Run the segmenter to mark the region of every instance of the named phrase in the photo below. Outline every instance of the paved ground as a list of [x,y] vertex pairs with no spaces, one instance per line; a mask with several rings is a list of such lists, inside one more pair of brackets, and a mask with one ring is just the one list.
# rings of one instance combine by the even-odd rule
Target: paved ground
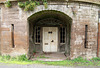
[[83,66],[79,67],[70,67],[58,66],[45,65],[38,64],[26,65],[22,65],[12,64],[8,64],[0,63],[0,68],[100,68],[100,66],[94,67],[90,66],[86,67],[84,66],[82,67]]
[[36,55],[35,55],[33,60],[37,60],[46,61],[59,61],[66,60],[66,55],[65,57],[64,53],[36,53]]

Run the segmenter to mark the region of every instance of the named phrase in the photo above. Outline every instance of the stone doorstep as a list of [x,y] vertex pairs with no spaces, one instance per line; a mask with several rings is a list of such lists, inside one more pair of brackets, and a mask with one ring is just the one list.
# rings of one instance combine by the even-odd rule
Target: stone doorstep
[[50,58],[66,58],[64,54],[37,54],[33,57],[37,58],[35,57],[42,57],[42,56]]
[[33,60],[45,61],[62,61],[67,59],[54,58],[35,58],[31,59],[31,60],[35,61]]
[[44,59],[39,59],[37,60],[44,61],[62,61],[67,59],[59,59],[55,58],[57,59],[53,58],[48,58],[50,59],[46,58]]
[[[35,55],[33,59],[30,59],[34,61],[34,60],[47,61],[62,61],[67,59],[67,57],[64,57],[66,56],[62,53],[58,53],[46,54],[39,54],[39,53]],[[44,58],[39,58],[43,56],[44,56]]]

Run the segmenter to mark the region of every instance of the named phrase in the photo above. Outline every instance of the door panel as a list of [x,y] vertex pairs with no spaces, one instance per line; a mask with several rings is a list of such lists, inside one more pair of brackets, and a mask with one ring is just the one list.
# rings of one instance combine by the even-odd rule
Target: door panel
[[57,52],[57,46],[58,40],[57,42],[58,34],[57,36],[58,32],[57,34],[58,30],[57,32],[57,27],[53,27],[53,29],[51,26],[50,30],[52,31],[52,34],[50,34],[50,42],[51,48],[51,52]]
[[49,40],[50,38],[48,33],[49,29],[50,28],[44,27],[43,30],[43,51],[48,52],[50,52],[50,45]]
[[56,27],[43,27],[43,51],[46,52],[57,52],[58,40],[58,28]]

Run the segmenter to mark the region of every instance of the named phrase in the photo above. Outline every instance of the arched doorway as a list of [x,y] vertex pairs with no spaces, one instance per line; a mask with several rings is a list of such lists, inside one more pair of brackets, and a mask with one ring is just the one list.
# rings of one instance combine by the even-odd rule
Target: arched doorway
[[67,15],[59,11],[51,10],[43,10],[45,11],[41,11],[32,15],[28,18],[29,28],[29,51],[28,55],[31,56],[34,50],[37,52],[47,52],[45,53],[52,52],[58,52],[65,53],[68,57],[70,54],[70,41],[71,29],[71,25],[72,19]]

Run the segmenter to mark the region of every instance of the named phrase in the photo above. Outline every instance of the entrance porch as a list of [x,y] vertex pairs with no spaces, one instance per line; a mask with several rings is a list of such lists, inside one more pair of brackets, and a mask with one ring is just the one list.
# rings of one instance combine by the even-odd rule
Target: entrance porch
[[48,10],[48,11],[47,10],[43,11],[42,11],[32,15],[33,16],[29,17],[28,22],[29,20],[29,53],[28,53],[31,57],[34,50],[35,51],[39,53],[49,53],[47,54],[52,53],[60,53],[62,54],[63,52],[63,56],[65,54],[66,56],[70,56],[70,37],[71,25],[71,21],[72,21],[70,17],[63,13],[58,11]]

